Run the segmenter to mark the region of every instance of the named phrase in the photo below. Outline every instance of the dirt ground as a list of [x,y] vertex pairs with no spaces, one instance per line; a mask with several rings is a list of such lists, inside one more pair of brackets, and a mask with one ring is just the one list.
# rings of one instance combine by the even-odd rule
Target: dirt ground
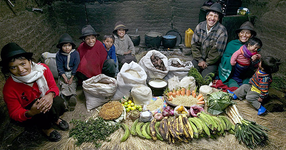
[[[130,135],[129,139],[125,142],[120,143],[120,139],[125,132],[121,128],[110,136],[111,142],[104,142],[102,146],[99,149],[138,149],[146,150],[153,149],[167,149],[165,150],[174,149],[204,149],[202,150],[211,149],[249,149],[244,144],[240,144],[232,134],[226,134],[226,136],[222,136],[215,139],[206,138],[194,139],[189,143],[173,144],[169,144],[166,142],[142,139]],[[264,116],[258,116],[256,110],[246,101],[237,101],[236,102],[239,111],[244,118],[253,121],[270,129],[268,133],[269,139],[268,144],[263,147],[258,146],[254,149],[266,149],[273,150],[271,149],[281,150],[286,149],[285,137],[286,133],[286,111],[278,112],[270,112]],[[59,131],[62,135],[62,140],[58,142],[50,142],[35,128],[32,127],[23,131],[17,138],[7,145],[4,146],[3,149],[37,149],[41,149],[45,150],[50,149],[67,149],[66,145],[72,143],[69,137],[69,131]],[[74,111],[67,112],[61,117],[65,120],[69,122],[73,119],[79,119],[84,120],[92,116],[97,114],[97,108],[90,112],[87,111],[85,104],[85,97],[82,88],[79,87],[77,91],[78,102]],[[175,51],[163,52],[172,57],[179,57],[188,61],[191,57],[183,55],[180,51],[173,50]],[[85,144],[85,146],[78,147],[71,145],[71,149],[77,149],[90,150],[97,149],[90,144]],[[284,93],[276,91],[275,95],[285,100]],[[140,52],[137,56],[138,60],[147,53],[145,52]],[[130,128],[132,123],[130,119],[125,120],[125,122]],[[73,128],[73,124],[70,124],[70,129]]]

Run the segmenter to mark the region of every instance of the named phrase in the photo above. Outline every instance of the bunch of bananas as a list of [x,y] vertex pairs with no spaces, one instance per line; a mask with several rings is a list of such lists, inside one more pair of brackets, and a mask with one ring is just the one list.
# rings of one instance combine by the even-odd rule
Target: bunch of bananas
[[170,143],[183,142],[188,142],[195,137],[196,139],[204,136],[211,137],[214,135],[225,135],[225,130],[233,134],[234,134],[234,130],[235,126],[226,116],[212,116],[204,112],[200,112],[197,117],[193,117],[189,118],[184,114],[180,115],[177,117],[165,117],[159,122],[154,119],[150,122],[139,122],[138,119],[133,122],[130,132],[133,136],[139,136],[140,138],[156,140],[166,141]]

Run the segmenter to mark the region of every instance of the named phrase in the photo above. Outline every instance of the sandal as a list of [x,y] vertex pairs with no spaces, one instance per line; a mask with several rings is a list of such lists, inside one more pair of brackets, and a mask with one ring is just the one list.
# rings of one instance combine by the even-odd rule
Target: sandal
[[66,131],[69,129],[69,124],[64,120],[60,118],[58,118],[62,121],[59,122],[59,124],[54,123],[61,129],[61,130]]
[[61,140],[61,134],[55,130],[53,130],[48,137],[47,135],[46,135],[49,141],[53,142],[57,142]]

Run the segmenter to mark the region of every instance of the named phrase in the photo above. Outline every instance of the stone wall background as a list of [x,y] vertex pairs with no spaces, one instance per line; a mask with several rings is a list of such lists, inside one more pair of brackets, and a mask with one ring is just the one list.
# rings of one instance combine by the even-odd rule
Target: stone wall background
[[[144,44],[144,37],[146,32],[153,31],[159,32],[165,35],[169,30],[176,29],[181,35],[184,43],[184,32],[189,28],[194,29],[198,23],[200,8],[205,0],[110,0],[106,0],[101,4],[95,0],[86,0],[83,2],[80,0],[61,1],[51,0],[34,0],[16,1],[10,0],[15,6],[11,7],[7,1],[0,1],[0,45],[1,49],[6,44],[10,42],[16,42],[27,51],[33,52],[36,60],[40,59],[40,54],[45,51],[56,52],[56,45],[61,34],[68,33],[72,36],[77,46],[81,42],[78,38],[81,34],[81,28],[86,24],[91,24],[101,36],[97,39],[101,40],[103,35],[112,33],[114,25],[117,21],[122,21],[129,29],[128,34],[135,34],[136,28],[141,38],[141,44]],[[283,61],[280,71],[274,75],[285,77],[286,66],[285,65],[286,30],[285,26],[286,10],[286,0],[243,0],[242,6],[248,7],[252,15],[256,16],[254,24],[259,37],[263,41],[262,55],[271,55],[279,58]],[[0,122],[2,125],[0,131],[0,138],[3,139],[2,134],[9,121],[8,112],[1,93],[0,94]],[[0,90],[2,91],[5,80],[1,72],[0,77]],[[35,11],[31,11],[33,7],[43,9],[43,12]]]

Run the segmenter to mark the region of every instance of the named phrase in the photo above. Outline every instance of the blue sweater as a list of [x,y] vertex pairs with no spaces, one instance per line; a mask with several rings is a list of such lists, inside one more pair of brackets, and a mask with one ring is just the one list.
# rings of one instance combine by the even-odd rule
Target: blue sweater
[[[107,54],[107,59],[113,59],[116,64],[116,60],[117,58],[116,59],[115,47],[113,44],[109,51],[107,51],[108,55]],[[106,48],[105,44],[103,42],[104,47]]]
[[75,75],[79,64],[80,63],[80,59],[78,51],[73,51],[70,55],[70,60],[69,65],[68,63],[70,69],[67,68],[67,57],[68,59],[67,55],[61,54],[64,53],[62,50],[59,50],[56,55],[56,59],[57,69],[60,76],[63,74],[65,74],[66,71],[72,71],[72,75]]

